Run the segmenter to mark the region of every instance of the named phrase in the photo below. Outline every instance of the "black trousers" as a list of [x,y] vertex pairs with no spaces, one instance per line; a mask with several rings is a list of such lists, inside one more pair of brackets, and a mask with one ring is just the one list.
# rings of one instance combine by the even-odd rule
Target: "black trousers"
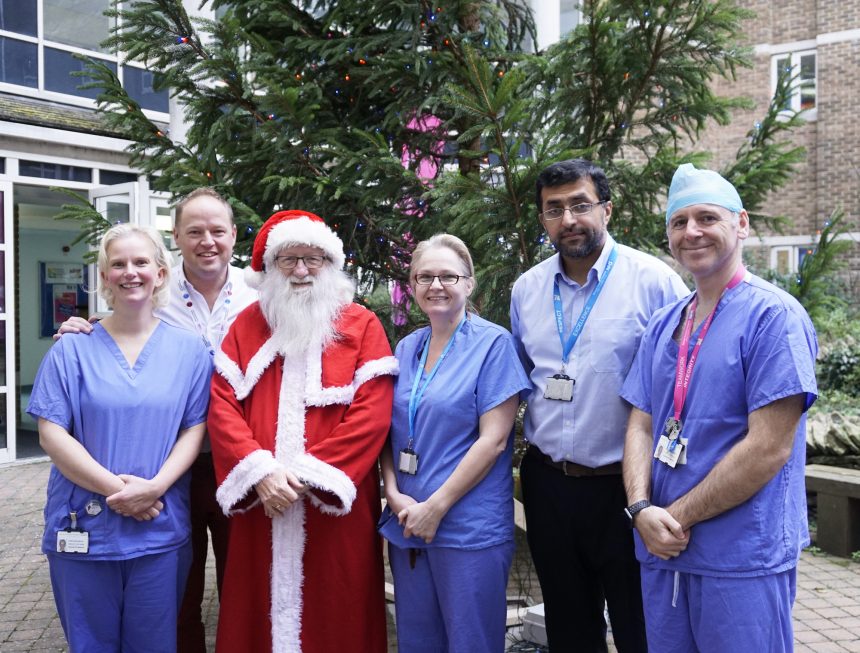
[[634,653],[647,651],[638,562],[635,558],[632,531],[623,512],[626,501],[621,475],[571,477],[527,454],[521,462],[521,479],[529,545],[544,599],[546,629],[551,653],[602,653],[607,651],[604,600],[607,604],[615,645],[619,653]]

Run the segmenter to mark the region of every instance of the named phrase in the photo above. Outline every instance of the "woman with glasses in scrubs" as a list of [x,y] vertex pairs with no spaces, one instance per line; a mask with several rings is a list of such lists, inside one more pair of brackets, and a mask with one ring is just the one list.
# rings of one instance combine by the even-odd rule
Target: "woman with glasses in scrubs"
[[54,462],[48,483],[42,551],[47,555],[56,605],[71,651],[175,652],[176,648],[176,618],[191,557],[187,470],[197,455],[205,428],[212,360],[197,335],[162,323],[152,312],[168,300],[169,255],[156,230],[125,224],[110,228],[102,239],[98,257],[99,290],[113,313],[94,326],[92,335],[65,334],[48,352],[39,368],[27,412],[37,418],[41,445]]
[[398,646],[409,653],[454,651],[499,652],[504,650],[507,580],[513,552],[512,439],[520,391],[530,387],[509,332],[467,310],[468,299],[474,288],[474,269],[468,249],[458,237],[440,233],[415,247],[411,264],[411,287],[415,300],[431,324],[408,335],[395,348],[401,371],[396,382],[391,431],[381,459],[387,506],[380,522],[380,531],[388,541],[388,554],[394,580]]

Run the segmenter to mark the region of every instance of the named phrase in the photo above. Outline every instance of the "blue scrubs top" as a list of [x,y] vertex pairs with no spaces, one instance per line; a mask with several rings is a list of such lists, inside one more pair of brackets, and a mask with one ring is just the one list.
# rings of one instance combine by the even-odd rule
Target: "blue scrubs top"
[[[471,314],[455,335],[451,349],[421,398],[415,418],[414,448],[419,456],[417,475],[409,475],[396,470],[399,452],[407,446],[409,438],[408,405],[415,375],[424,372],[418,368],[421,353],[430,335],[430,328],[426,327],[409,335],[397,345],[395,354],[400,364],[400,373],[396,379],[390,439],[399,491],[423,502],[446,481],[478,437],[480,416],[531,385],[519,361],[512,336],[502,327]],[[403,548],[454,547],[464,549],[481,549],[513,539],[512,430],[507,445],[485,478],[453,505],[441,522],[434,540],[429,545],[417,537],[405,538],[396,516],[386,507],[380,521],[380,533],[394,545]]]
[[[50,348],[38,370],[27,412],[62,426],[86,448],[96,461],[115,474],[126,473],[149,479],[159,471],[176,443],[179,432],[206,420],[212,367],[211,358],[198,335],[160,322],[145,345],[131,370],[117,344],[101,325],[96,324],[91,335],[67,334]],[[105,497],[76,486],[52,466],[48,484],[42,552],[91,560],[118,560],[167,551],[183,545],[190,537],[188,474],[183,475],[162,498],[165,507],[155,520],[141,522],[119,515],[107,507]],[[57,531],[71,527],[69,511],[77,511],[78,527],[89,532],[89,554],[56,553]],[[87,515],[86,506],[93,499],[103,508],[97,516]]]
[[[817,390],[814,367],[817,350],[817,337],[808,315],[793,297],[759,278],[749,274],[742,283],[724,294],[695,364],[682,417],[682,437],[688,437],[687,464],[671,468],[662,462],[652,460],[651,502],[665,507],[696,486],[748,431],[748,414],[777,400],[797,394],[806,395],[806,410],[815,401]],[[788,462],[760,491],[738,506],[693,527],[688,548],[676,558],[664,561],[648,553],[636,532],[637,559],[650,567],[716,576],[753,576],[782,572],[795,566],[801,549],[809,543],[804,480],[805,450],[805,412],[796,431],[793,450]],[[672,338],[689,297],[661,310],[652,318],[620,396],[651,416],[655,448],[667,418],[673,415],[673,395],[678,345]]]

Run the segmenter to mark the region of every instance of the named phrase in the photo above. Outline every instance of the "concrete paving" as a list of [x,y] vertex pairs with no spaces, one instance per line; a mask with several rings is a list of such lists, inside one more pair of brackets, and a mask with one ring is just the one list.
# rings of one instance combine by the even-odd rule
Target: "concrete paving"
[[[32,651],[64,652],[68,650],[54,605],[46,560],[39,549],[43,530],[42,510],[45,500],[45,490],[50,464],[43,459],[0,466],[0,505],[6,506],[5,515],[0,523],[0,653]],[[803,553],[798,570],[798,592],[794,608],[795,652],[800,653],[860,653],[860,563],[809,551]],[[214,634],[217,617],[217,597],[214,587],[214,568],[210,564],[208,588],[204,605],[209,649],[214,652]],[[393,641],[390,651],[397,651]]]

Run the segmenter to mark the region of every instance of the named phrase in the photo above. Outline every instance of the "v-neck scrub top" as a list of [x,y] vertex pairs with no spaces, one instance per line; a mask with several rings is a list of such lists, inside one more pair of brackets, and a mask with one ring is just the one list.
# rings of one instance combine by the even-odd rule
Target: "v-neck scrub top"
[[[530,386],[517,354],[511,334],[502,327],[472,314],[455,334],[452,346],[420,400],[415,418],[414,448],[419,456],[417,475],[395,471],[399,491],[421,502],[427,500],[450,476],[479,436],[479,420],[483,414]],[[480,549],[510,541],[513,537],[512,429],[505,448],[485,477],[454,504],[440,523],[435,538],[429,545],[416,536],[405,538],[395,515],[387,506],[380,520],[380,533],[394,545],[403,548],[454,547],[465,549]],[[422,374],[419,358],[430,335],[430,328],[426,327],[407,336],[397,345],[395,354],[400,364],[400,372],[396,380],[389,445],[396,463],[400,451],[408,446],[409,434],[409,401],[415,375]]]
[[[27,412],[61,426],[77,439],[97,462],[115,474],[128,474],[150,479],[160,470],[176,443],[179,432],[206,420],[212,367],[211,358],[197,334],[159,322],[131,369],[112,336],[98,323],[90,335],[67,334],[50,348],[38,370]],[[188,477],[186,472],[162,497],[164,508],[156,519],[141,522],[117,514],[106,505],[105,497],[76,486],[53,465],[50,473],[44,517],[46,526],[42,546],[43,553],[92,560],[119,560],[171,550],[183,545],[190,537]],[[77,526],[89,532],[89,554],[56,553],[56,533],[70,527],[70,510],[77,513]],[[86,506],[93,499],[102,507],[99,515],[87,515]]]
[[[682,436],[688,438],[687,463],[674,468],[653,459],[651,465],[651,503],[666,507],[698,485],[721,459],[748,434],[749,414],[780,399],[795,395],[805,395],[804,411],[810,407],[817,395],[814,367],[818,341],[809,317],[796,300],[783,291],[751,274],[744,281],[724,294],[696,361],[682,415]],[[804,472],[806,442],[804,413],[796,429],[792,452],[787,463],[755,494],[739,505],[693,526],[688,547],[678,556],[664,561],[649,553],[635,530],[637,558],[647,567],[712,576],[750,577],[781,572],[796,566],[801,549],[809,543],[805,495]],[[687,298],[658,311],[652,319],[620,395],[634,406],[651,415],[653,443],[655,447],[667,418],[673,414],[673,390],[679,347],[672,337],[688,302]]]

